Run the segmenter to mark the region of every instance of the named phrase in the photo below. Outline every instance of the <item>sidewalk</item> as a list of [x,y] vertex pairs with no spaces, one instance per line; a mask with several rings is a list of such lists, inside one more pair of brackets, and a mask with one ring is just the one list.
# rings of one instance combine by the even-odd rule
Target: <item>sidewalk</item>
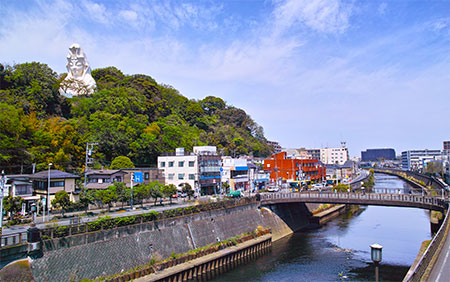
[[[66,212],[64,218],[57,218],[61,217],[61,213],[57,214],[50,214],[51,220],[49,221],[43,222],[43,216],[36,217],[35,223],[38,228],[44,228],[56,224],[60,226],[70,225],[75,217],[80,219],[79,223],[84,223],[93,221],[100,217],[106,216],[117,217],[122,217],[146,213],[153,211],[160,211],[190,206],[194,202],[187,202],[187,199],[176,199],[178,200],[173,200],[171,205],[169,200],[164,201],[162,206],[158,202],[157,206],[152,203],[144,204],[144,208],[142,208],[141,204],[133,205],[134,210],[130,210],[130,205],[124,205],[124,207],[119,207],[111,208],[111,212],[107,212],[107,209],[100,209],[88,210],[88,213],[94,213],[90,216],[86,215],[86,211]],[[4,226],[2,231],[3,235],[26,232],[30,224],[26,224],[22,225],[14,225],[10,227]]]

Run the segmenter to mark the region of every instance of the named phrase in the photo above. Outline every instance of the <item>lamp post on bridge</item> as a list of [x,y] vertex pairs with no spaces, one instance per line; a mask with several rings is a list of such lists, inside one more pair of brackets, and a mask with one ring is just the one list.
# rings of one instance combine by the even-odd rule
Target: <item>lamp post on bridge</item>
[[372,244],[371,246],[370,244],[371,250],[371,258],[375,265],[375,281],[378,282],[379,280],[379,263],[381,262],[382,258],[382,246],[378,244]]

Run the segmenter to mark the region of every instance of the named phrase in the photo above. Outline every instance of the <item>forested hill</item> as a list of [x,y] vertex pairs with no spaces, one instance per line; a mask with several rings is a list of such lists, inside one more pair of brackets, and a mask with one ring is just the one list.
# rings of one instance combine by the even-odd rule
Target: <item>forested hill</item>
[[81,172],[84,166],[86,142],[98,142],[95,157],[97,167],[108,166],[116,156],[128,156],[136,166],[154,166],[159,153],[173,151],[178,147],[184,147],[189,152],[194,145],[215,145],[222,154],[238,156],[242,155],[267,156],[270,152],[261,126],[257,125],[243,110],[226,104],[221,98],[209,96],[201,100],[194,100],[184,97],[173,87],[158,84],[152,77],[145,75],[125,75],[115,67],[102,68],[93,70],[92,74],[97,84],[97,91],[91,95],[66,98],[58,93],[59,85],[66,75],[59,75],[45,64],[33,62],[9,66],[0,65],[0,169],[4,169],[6,174],[23,172],[30,173],[32,164],[36,163],[38,171],[46,168],[51,161],[57,169],[75,172]]

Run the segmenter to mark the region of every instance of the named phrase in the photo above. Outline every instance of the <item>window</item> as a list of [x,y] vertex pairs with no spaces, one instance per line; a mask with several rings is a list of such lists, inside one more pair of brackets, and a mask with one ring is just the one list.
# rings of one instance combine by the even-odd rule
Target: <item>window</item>
[[121,176],[117,176],[114,181],[117,182],[122,182],[122,177]]
[[144,179],[147,180],[149,179],[149,174],[147,171],[144,175]]
[[179,161],[178,163],[178,167],[184,167],[184,161]]
[[173,167],[174,166],[174,162],[172,161],[171,160],[168,164],[169,167]]
[[190,166],[188,167],[194,167],[195,162],[193,161],[189,161],[188,165]]
[[184,172],[183,174],[181,173],[179,174],[178,175],[178,179],[180,180],[184,180]]
[[50,187],[64,187],[64,181],[51,181],[50,183]]
[[174,179],[174,175],[175,174],[172,173],[168,174],[168,178],[169,180],[173,180]]
[[194,180],[195,179],[195,175],[193,174],[189,174],[189,180]]
[[160,163],[160,167],[165,167],[165,162],[163,161],[161,162]]

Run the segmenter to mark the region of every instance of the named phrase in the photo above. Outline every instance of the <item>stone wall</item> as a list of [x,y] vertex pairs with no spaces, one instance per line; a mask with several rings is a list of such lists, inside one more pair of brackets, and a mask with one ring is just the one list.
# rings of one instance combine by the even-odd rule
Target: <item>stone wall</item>
[[110,275],[148,263],[152,257],[158,259],[169,257],[172,252],[181,253],[244,233],[254,231],[258,226],[271,227],[273,234],[273,239],[276,240],[308,225],[308,218],[310,213],[304,204],[288,204],[259,209],[256,203],[232,208],[217,210],[176,218],[107,230],[78,235],[47,241],[44,245],[44,253],[42,257],[33,261],[32,266],[33,275],[37,281],[57,281],[78,280],[84,278],[94,279],[99,276]]

